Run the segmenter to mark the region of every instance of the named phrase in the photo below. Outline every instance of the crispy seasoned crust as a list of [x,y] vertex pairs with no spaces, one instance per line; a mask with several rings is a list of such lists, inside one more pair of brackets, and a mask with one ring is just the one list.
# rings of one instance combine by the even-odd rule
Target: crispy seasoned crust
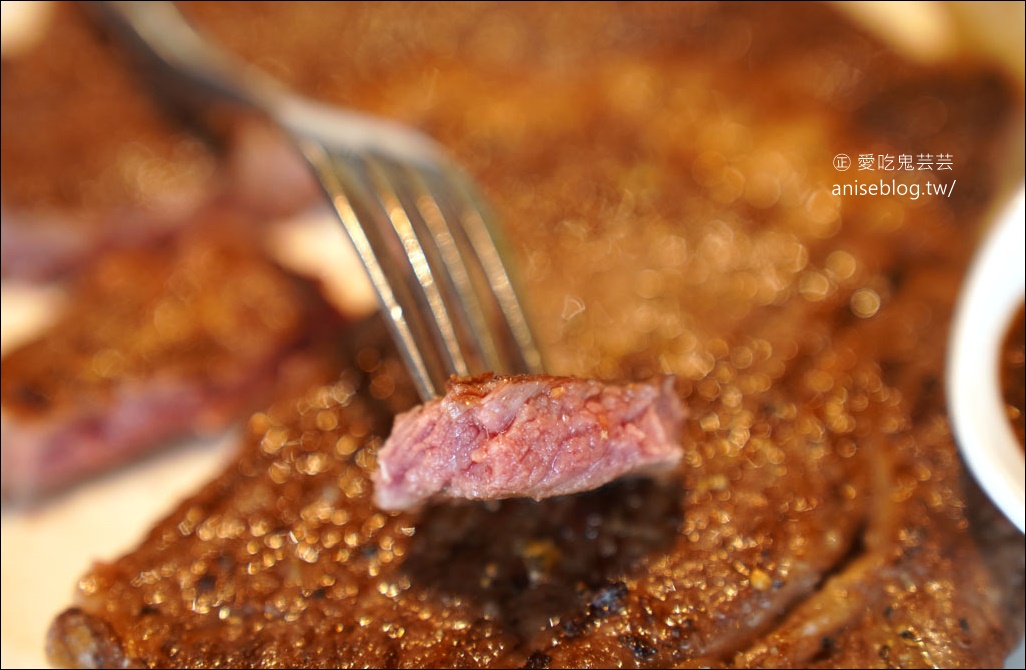
[[[387,349],[363,343],[361,367],[351,363],[337,384],[321,386],[254,417],[237,460],[156,526],[136,550],[115,562],[95,566],[82,582],[76,609],[58,618],[50,634],[55,661],[71,658],[113,664],[176,667],[244,666],[305,667],[578,667],[600,665],[826,666],[886,661],[915,667],[925,657],[950,665],[999,663],[1013,639],[1007,624],[1017,605],[1004,580],[1022,557],[1012,534],[988,542],[1012,549],[998,565],[988,565],[957,507],[927,505],[937,489],[959,483],[935,469],[935,479],[917,484],[899,504],[893,497],[923,463],[899,438],[863,439],[855,452],[800,432],[816,413],[770,418],[775,431],[795,434],[777,453],[745,449],[748,458],[771,457],[776,462],[757,465],[711,449],[717,440],[696,436],[705,460],[668,481],[624,480],[588,493],[536,502],[521,500],[429,508],[421,513],[382,514],[371,501],[371,473],[392,412],[414,401],[414,390]],[[866,415],[877,422],[896,418],[886,402],[873,401]],[[394,388],[387,405],[372,399],[370,389]],[[771,391],[760,402],[780,407],[787,396]],[[941,437],[915,430],[922,448]],[[808,374],[804,363],[783,378]]]
[[[691,449],[668,481],[622,481],[576,496],[429,507],[420,513],[382,513],[371,502],[376,453],[396,416],[416,399],[382,333],[352,346],[340,383],[318,386],[254,418],[234,464],[159,521],[135,551],[87,572],[76,602],[102,638],[134,666],[729,667],[999,666],[1022,632],[1023,538],[999,518],[981,522],[975,511],[992,510],[967,483],[948,426],[940,380],[948,318],[987,202],[995,193],[1002,126],[1018,115],[1009,86],[987,73],[933,69],[905,62],[817,5],[659,3],[655,4],[339,5],[334,21],[318,4],[294,11],[289,6],[259,6],[248,42],[228,16],[217,25],[230,44],[253,57],[275,48],[292,83],[333,82],[323,96],[401,118],[433,131],[482,182],[510,230],[550,369],[591,377],[635,379],[671,372],[692,415],[684,427]],[[832,197],[835,153],[910,154],[952,152],[959,186],[951,198]],[[288,36],[321,32],[354,47],[308,58]],[[214,24],[228,5],[196,6]]]
[[341,320],[313,286],[279,268],[247,233],[252,222],[232,210],[209,208],[198,220],[195,228],[170,241],[110,253],[75,279],[64,315],[39,338],[5,355],[0,390],[4,495],[23,503],[149,452],[176,438],[222,430],[267,403],[301,363],[302,349],[332,331]]

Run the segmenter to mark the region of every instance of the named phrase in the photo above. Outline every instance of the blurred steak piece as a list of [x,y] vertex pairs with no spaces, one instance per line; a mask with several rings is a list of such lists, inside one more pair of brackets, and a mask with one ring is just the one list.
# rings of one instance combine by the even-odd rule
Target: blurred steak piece
[[151,449],[172,438],[224,428],[244,413],[264,403],[278,383],[286,381],[303,348],[338,319],[313,287],[288,274],[272,263],[246,234],[248,222],[222,209],[206,211],[192,229],[167,243],[110,253],[75,281],[68,311],[40,339],[13,351],[3,359],[0,401],[3,432],[3,490],[18,500],[65,485]]
[[[0,97],[2,144],[2,242],[2,276],[34,280],[64,275],[109,249],[139,245],[193,221],[190,215],[224,192],[262,216],[286,216],[321,198],[315,182],[291,145],[263,124],[251,119],[232,126],[223,137],[206,139],[189,129],[171,110],[163,107],[138,76],[125,52],[103,35],[77,3],[55,3],[43,36],[26,50],[4,59]],[[205,140],[217,139],[219,148]]]
[[203,142],[167,117],[139,85],[122,54],[96,31],[77,4],[57,2],[43,37],[25,52],[4,60],[0,96],[2,144],[2,274],[6,277],[43,278],[66,272],[108,247],[132,245],[189,221],[185,215],[197,209],[219,185],[215,155]]
[[594,380],[544,376],[486,377],[451,380],[447,394],[397,417],[391,436],[379,454],[379,470],[374,476],[376,505],[389,510],[413,509],[428,501],[446,498],[489,500],[517,497],[544,498],[589,490],[628,474],[671,470],[682,456],[679,440],[684,411],[673,391],[673,379],[667,376],[660,383],[613,385]]

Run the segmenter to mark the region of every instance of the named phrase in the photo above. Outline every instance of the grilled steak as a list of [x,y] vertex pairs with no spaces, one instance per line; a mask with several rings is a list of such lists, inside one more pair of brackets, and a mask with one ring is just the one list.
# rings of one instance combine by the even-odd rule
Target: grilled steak
[[444,498],[487,500],[517,497],[542,498],[590,490],[627,474],[671,470],[683,455],[678,441],[683,413],[670,377],[657,384],[608,385],[594,380],[539,376],[493,377],[451,380],[446,395],[397,417],[391,435],[379,455],[379,469],[374,478],[376,505],[387,510],[413,509],[427,501]]
[[[405,667],[767,666],[861,666],[884,655],[891,664],[912,665],[926,655],[948,666],[998,664],[1009,647],[1020,597],[1004,581],[1023,553],[1013,527],[986,542],[1006,554],[985,559],[957,507],[928,508],[933,496],[959,482],[956,464],[936,464],[933,480],[907,481],[922,459],[902,436],[872,437],[869,428],[859,429],[860,446],[803,432],[830,417],[829,402],[816,409],[781,411],[792,401],[813,408],[816,392],[788,393],[817,371],[847,372],[869,396],[870,404],[857,415],[868,426],[901,418],[871,366],[803,356],[789,365],[775,387],[735,408],[688,393],[701,411],[738,422],[752,414],[789,440],[751,443],[732,451],[723,431],[705,435],[692,423],[695,453],[670,480],[627,478],[576,496],[427,507],[419,513],[382,513],[372,501],[376,454],[395,412],[411,405],[416,393],[382,337],[350,345],[356,352],[336,384],[320,385],[254,416],[235,462],[156,525],[135,550],[114,562],[95,565],[81,582],[75,605],[55,620],[48,639],[49,658],[57,666]],[[933,448],[946,439],[924,425],[912,433],[917,444]],[[935,405],[940,396],[913,395],[911,402]],[[903,502],[891,498],[904,485],[913,487]],[[772,358],[751,372],[773,368]],[[935,588],[917,588],[924,578]]]
[[166,444],[172,438],[223,429],[267,401],[277,384],[285,382],[303,347],[330,330],[338,319],[313,287],[279,269],[245,233],[250,222],[227,210],[207,210],[196,228],[165,244],[126,249],[109,254],[76,280],[66,313],[38,339],[9,353],[3,360],[0,394],[4,494],[24,501]]
[[[396,415],[412,408],[416,396],[386,338],[342,338],[351,350],[338,383],[316,386],[253,417],[234,463],[161,519],[131,552],[90,569],[48,635],[54,664],[165,667],[697,667],[997,667],[1022,636],[1023,537],[974,495],[952,440],[940,380],[952,305],[1000,175],[1006,127],[1021,123],[1021,89],[977,65],[939,68],[905,61],[819,4],[733,3],[545,3],[257,4],[243,23],[228,2],[189,6],[230,46],[312,94],[417,124],[441,140],[483,185],[508,229],[551,373],[601,379],[642,379],[669,373],[688,412],[681,441],[689,446],[670,479],[625,478],[580,495],[428,506],[416,512],[382,512],[372,500],[377,457]],[[832,167],[835,154],[906,155],[951,152],[958,184],[951,197],[833,196],[832,185],[855,180]],[[925,170],[885,175],[906,184],[949,177]]]

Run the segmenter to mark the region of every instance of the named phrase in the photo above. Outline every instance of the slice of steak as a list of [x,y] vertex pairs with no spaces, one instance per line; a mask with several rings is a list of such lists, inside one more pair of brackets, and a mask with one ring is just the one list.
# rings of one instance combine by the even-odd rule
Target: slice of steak
[[164,245],[122,250],[105,257],[75,282],[66,313],[40,338],[13,351],[3,359],[0,398],[3,439],[3,491],[12,498],[26,500],[102,470],[178,437],[221,429],[266,401],[277,384],[286,381],[304,346],[339,319],[311,285],[279,269],[245,233],[249,223],[224,210],[210,210],[188,232]]
[[108,248],[135,245],[190,221],[187,214],[197,210],[221,185],[215,152],[161,110],[137,81],[122,53],[96,30],[76,3],[55,3],[43,34],[29,49],[5,60],[0,95],[2,142],[2,276],[43,279],[69,272]]
[[671,470],[683,456],[679,441],[684,411],[673,389],[673,377],[666,377],[657,383],[607,384],[596,380],[546,376],[488,376],[450,381],[447,394],[397,417],[391,436],[379,454],[379,469],[375,474],[375,500],[380,508],[392,510],[412,509],[432,500],[448,498],[487,500],[521,497],[540,499],[594,489],[624,475]]

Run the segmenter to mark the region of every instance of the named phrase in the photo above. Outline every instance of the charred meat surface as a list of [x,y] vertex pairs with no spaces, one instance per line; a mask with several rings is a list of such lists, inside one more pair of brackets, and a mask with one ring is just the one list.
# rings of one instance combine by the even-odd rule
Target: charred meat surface
[[376,505],[387,510],[414,509],[429,501],[447,498],[481,500],[528,497],[536,500],[593,489],[620,477],[637,473],[661,473],[674,468],[683,454],[679,442],[684,413],[670,377],[657,383],[616,385],[573,377],[526,376],[452,379],[445,395],[398,416],[391,434],[378,456],[378,471],[374,477]]
[[[802,432],[814,416],[827,421],[829,410],[765,415],[774,432],[793,437],[776,451],[759,442],[731,455],[719,433],[704,438],[691,426],[703,463],[682,466],[679,479],[626,478],[580,495],[429,507],[419,513],[383,513],[373,502],[372,475],[392,415],[416,401],[416,392],[384,337],[360,344],[336,383],[316,386],[252,417],[236,460],[155,526],[135,550],[113,562],[95,565],[81,581],[75,606],[55,619],[48,643],[54,663],[83,662],[86,667],[154,666],[389,667],[521,667],[548,658],[547,667],[630,666],[862,666],[888,652],[892,659],[945,658],[951,667],[1002,658],[1013,638],[1002,622],[1018,602],[995,576],[1015,566],[1022,553],[1011,533],[1000,542],[1008,552],[991,569],[964,527],[967,517],[938,516],[926,507],[942,481],[918,482],[908,504],[892,505],[889,493],[915,469],[918,457],[897,438],[866,439],[856,451]],[[727,419],[785,405],[795,397],[776,389],[733,409],[701,398],[695,388],[685,393],[705,410]],[[870,369],[860,365],[848,371],[875,396],[859,417],[873,423],[896,418]],[[814,361],[803,356],[778,381],[792,387],[810,373]],[[942,437],[922,429],[913,433],[923,445]],[[934,586],[928,591],[917,587],[925,578]]]
[[[935,67],[905,60],[819,3],[289,3],[247,4],[244,22],[235,3],[187,3],[191,15],[231,48],[310,94],[417,125],[446,145],[483,187],[505,224],[550,373],[600,379],[645,379],[669,373],[688,412],[681,441],[688,446],[672,479],[625,478],[579,495],[428,506],[418,512],[386,513],[374,505],[372,475],[395,416],[412,408],[417,396],[386,336],[338,338],[351,350],[337,382],[312,387],[253,417],[233,463],[159,521],[133,550],[87,570],[69,607],[50,630],[54,662],[155,667],[1000,667],[1023,633],[1023,537],[998,515],[984,523],[952,438],[941,383],[950,315],[977,236],[1003,179],[999,159],[1021,121],[1021,90],[985,67]],[[831,186],[870,172],[839,174],[831,159],[863,152],[890,156],[951,153],[957,188],[947,197],[884,197],[834,196]],[[887,175],[910,184],[949,176],[926,170]]]

